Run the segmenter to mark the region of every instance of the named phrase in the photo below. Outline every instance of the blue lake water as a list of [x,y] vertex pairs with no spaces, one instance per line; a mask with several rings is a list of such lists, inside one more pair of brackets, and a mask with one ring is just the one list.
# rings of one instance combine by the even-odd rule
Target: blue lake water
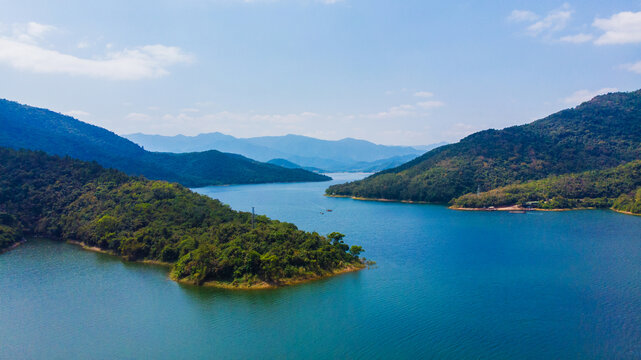
[[[306,284],[274,290],[234,291],[178,285],[167,278],[166,268],[124,262],[111,256],[84,251],[70,244],[35,239],[0,257],[0,359],[229,358],[353,359],[478,358],[546,359],[555,358],[641,358],[641,218],[604,211],[537,212],[522,214],[453,211],[441,206],[357,201],[343,198],[325,198],[322,193],[329,183],[307,183],[212,187],[195,190],[228,203],[235,209],[249,211],[253,205],[258,213],[297,224],[300,228],[321,233],[343,232],[347,243],[363,245],[366,257],[378,262],[374,268]],[[345,181],[355,175],[339,175],[333,183]]]

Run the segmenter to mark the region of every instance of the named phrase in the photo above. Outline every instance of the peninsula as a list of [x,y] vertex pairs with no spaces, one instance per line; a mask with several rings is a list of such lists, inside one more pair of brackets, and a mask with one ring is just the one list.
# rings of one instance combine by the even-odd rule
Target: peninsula
[[195,193],[179,184],[133,177],[114,169],[106,169],[94,162],[86,162],[66,157],[50,156],[43,152],[0,148],[0,250],[9,248],[22,240],[24,236],[40,236],[77,242],[86,247],[118,256],[129,261],[162,263],[171,267],[170,277],[174,280],[191,284],[250,289],[281,286],[365,268],[360,255],[363,250],[360,246],[349,246],[343,242],[344,235],[334,232],[326,236],[300,230],[293,224],[258,216],[252,222],[252,214],[233,210],[219,201]]

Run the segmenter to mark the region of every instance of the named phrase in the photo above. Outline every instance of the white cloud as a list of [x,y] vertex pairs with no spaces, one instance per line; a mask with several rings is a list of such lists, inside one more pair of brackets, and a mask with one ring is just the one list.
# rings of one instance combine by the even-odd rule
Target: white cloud
[[400,105],[391,107],[386,111],[370,114],[366,114],[362,117],[379,119],[390,118],[400,118],[409,116],[413,116],[417,113],[414,110],[415,106],[407,104]]
[[153,120],[153,119],[154,118],[149,115],[143,113],[139,113],[134,112],[130,113],[125,116],[125,120],[128,122],[149,122]]
[[594,37],[594,36],[590,34],[580,33],[579,34],[573,35],[564,36],[559,39],[561,42],[576,43],[574,44],[585,43],[591,41]]
[[80,118],[87,117],[91,115],[90,113],[82,110],[70,110],[65,112],[62,114],[67,115],[78,119]]
[[84,49],[90,47],[91,45],[88,41],[84,40],[83,41],[79,41],[76,46],[80,49]]
[[535,22],[526,28],[531,35],[535,36],[539,35],[543,33],[552,33],[557,32],[564,29],[571,17],[573,12],[570,8],[568,4],[564,4],[561,8],[554,10],[550,12],[542,19]]
[[30,43],[35,43],[40,40],[44,39],[45,36],[50,33],[57,30],[57,28],[53,26],[49,25],[41,24],[34,22],[29,22],[25,24],[13,24],[11,27],[11,37],[16,40],[21,42]]
[[599,45],[614,44],[641,43],[641,12],[631,12],[627,11],[615,14],[609,18],[598,18],[593,21],[593,26],[605,32],[605,33],[595,40],[595,44]]
[[452,125],[448,130],[444,131],[444,135],[451,139],[461,139],[482,129],[477,126],[473,125],[459,122]]
[[595,91],[585,90],[587,89],[577,91],[562,100],[566,105],[575,106],[590,100],[596,96],[613,92],[617,92],[619,90],[616,88],[603,88]]
[[[248,4],[257,3],[273,3],[284,2],[284,0],[231,0],[229,1]],[[331,5],[339,3],[344,2],[344,0],[314,0],[318,3],[329,5]]]
[[445,105],[443,102],[439,101],[424,101],[426,102],[421,102],[417,103],[417,107],[418,106],[425,109],[429,109],[434,108],[441,107]]
[[531,22],[536,21],[539,17],[538,15],[531,11],[527,10],[513,10],[508,17],[508,21],[515,22]]
[[176,47],[160,45],[147,45],[119,51],[111,51],[102,57],[89,59],[83,58],[42,47],[37,42],[56,27],[34,23],[29,23],[16,33],[15,29],[20,27],[15,26],[12,36],[0,36],[0,62],[19,70],[37,73],[54,74],[62,74],[114,80],[136,80],[148,78],[157,78],[169,74],[168,67],[181,63],[188,63],[193,61],[193,56]]
[[424,98],[428,98],[433,96],[434,94],[431,92],[423,91],[419,91],[415,93],[414,92],[414,96]]
[[540,36],[549,37],[553,34],[565,29],[572,16],[573,12],[569,4],[565,3],[560,8],[550,11],[543,17],[529,10],[513,10],[507,18],[508,21],[518,23],[524,23],[528,24],[525,30],[528,35],[535,37]]
[[623,65],[622,67],[627,70],[638,74],[641,74],[641,61],[635,63]]
[[[174,135],[179,133],[187,135],[216,131],[244,136],[278,135],[288,133],[293,133],[313,136],[321,133],[327,129],[341,128],[341,131],[330,131],[338,138],[342,138],[348,135],[356,137],[367,129],[361,128],[365,120],[369,120],[367,127],[379,129],[378,136],[384,134],[398,130],[400,123],[412,124],[411,128],[415,130],[418,123],[425,127],[425,120],[429,118],[433,109],[445,105],[439,101],[426,101],[415,104],[405,104],[393,106],[384,111],[372,113],[322,114],[307,111],[295,113],[265,113],[224,111],[220,112],[192,112],[190,108],[186,108],[178,113],[168,113],[156,116],[140,112],[133,112],[126,115],[123,121],[118,121],[116,131],[123,134],[144,131],[157,134]],[[100,125],[110,128],[115,128],[107,122]],[[425,137],[427,133],[416,134]]]

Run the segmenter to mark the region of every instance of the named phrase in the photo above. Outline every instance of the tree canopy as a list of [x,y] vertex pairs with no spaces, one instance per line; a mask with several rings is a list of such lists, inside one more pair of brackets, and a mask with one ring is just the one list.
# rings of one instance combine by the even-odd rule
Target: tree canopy
[[343,234],[333,233],[328,237],[299,230],[294,224],[276,221],[263,216],[257,216],[252,229],[251,213],[236,211],[216,200],[195,193],[179,184],[128,176],[122,172],[67,157],[62,158],[38,152],[0,148],[0,248],[5,248],[21,238],[23,233],[81,242],[133,261],[148,260],[172,264],[172,278],[198,284],[214,281],[236,284],[253,284],[259,282],[278,284],[284,281],[317,277],[349,267],[362,267],[358,251],[351,251],[342,241]]
[[594,170],[581,173],[568,174],[501,187],[482,193],[470,193],[457,198],[452,201],[453,207],[468,208],[480,208],[516,205],[527,206],[546,209],[597,208],[608,208],[635,213],[641,213],[638,202],[641,198],[641,159],[614,168],[603,170]]

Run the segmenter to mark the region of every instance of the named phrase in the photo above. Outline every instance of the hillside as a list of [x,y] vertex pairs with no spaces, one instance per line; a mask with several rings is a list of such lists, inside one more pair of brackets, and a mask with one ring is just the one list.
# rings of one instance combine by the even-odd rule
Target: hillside
[[[305,169],[310,168],[322,169],[328,172],[355,171],[377,171],[402,164],[424,153],[426,150],[405,146],[394,146],[378,145],[367,141],[348,138],[334,141],[317,139],[298,135],[275,136],[248,138],[236,138],[232,136],[219,133],[211,133],[194,136],[186,136],[182,135],[172,136],[149,135],[137,133],[123,136],[149,150],[177,152],[200,151],[215,149],[221,151],[236,153],[261,161],[268,161],[272,159],[283,159],[296,164]],[[442,145],[442,143],[423,147],[429,149]]]
[[370,198],[444,203],[469,192],[486,191],[517,182],[540,179],[553,175],[610,168],[641,158],[641,91],[626,93],[615,93],[599,96],[572,109],[564,110],[529,124],[497,130],[486,130],[471,135],[456,143],[435,149],[399,167],[380,172],[360,181],[330,187],[326,190],[327,195],[349,196]]
[[19,240],[23,234],[77,241],[132,261],[156,261],[171,264],[173,279],[200,285],[211,281],[234,285],[278,284],[329,275],[335,272],[362,267],[358,254],[363,250],[357,246],[350,247],[343,243],[341,234],[333,233],[326,237],[298,230],[295,225],[272,220],[264,216],[257,216],[253,227],[250,213],[234,211],[218,201],[195,193],[178,184],[127,176],[120,171],[104,168],[97,164],[30,151],[0,148],[0,250]]
[[568,174],[530,181],[525,183],[509,185],[478,194],[474,193],[467,194],[453,200],[452,204],[454,208],[480,208],[508,206],[516,205],[547,209],[598,208],[608,208],[635,213],[641,213],[641,206],[635,205],[635,198],[637,203],[641,200],[641,159],[614,168],[603,170],[594,170],[576,174]]
[[222,184],[309,181],[324,181],[330,178],[300,169],[286,169],[275,165],[262,163],[238,155],[212,151],[178,154],[149,152],[132,142],[105,129],[82,122],[70,117],[47,110],[28,106],[5,100],[0,100],[0,146],[18,149],[41,150],[51,154],[66,155],[83,160],[96,161],[104,166],[118,169],[132,175],[143,175],[149,178],[178,182],[191,187]]

